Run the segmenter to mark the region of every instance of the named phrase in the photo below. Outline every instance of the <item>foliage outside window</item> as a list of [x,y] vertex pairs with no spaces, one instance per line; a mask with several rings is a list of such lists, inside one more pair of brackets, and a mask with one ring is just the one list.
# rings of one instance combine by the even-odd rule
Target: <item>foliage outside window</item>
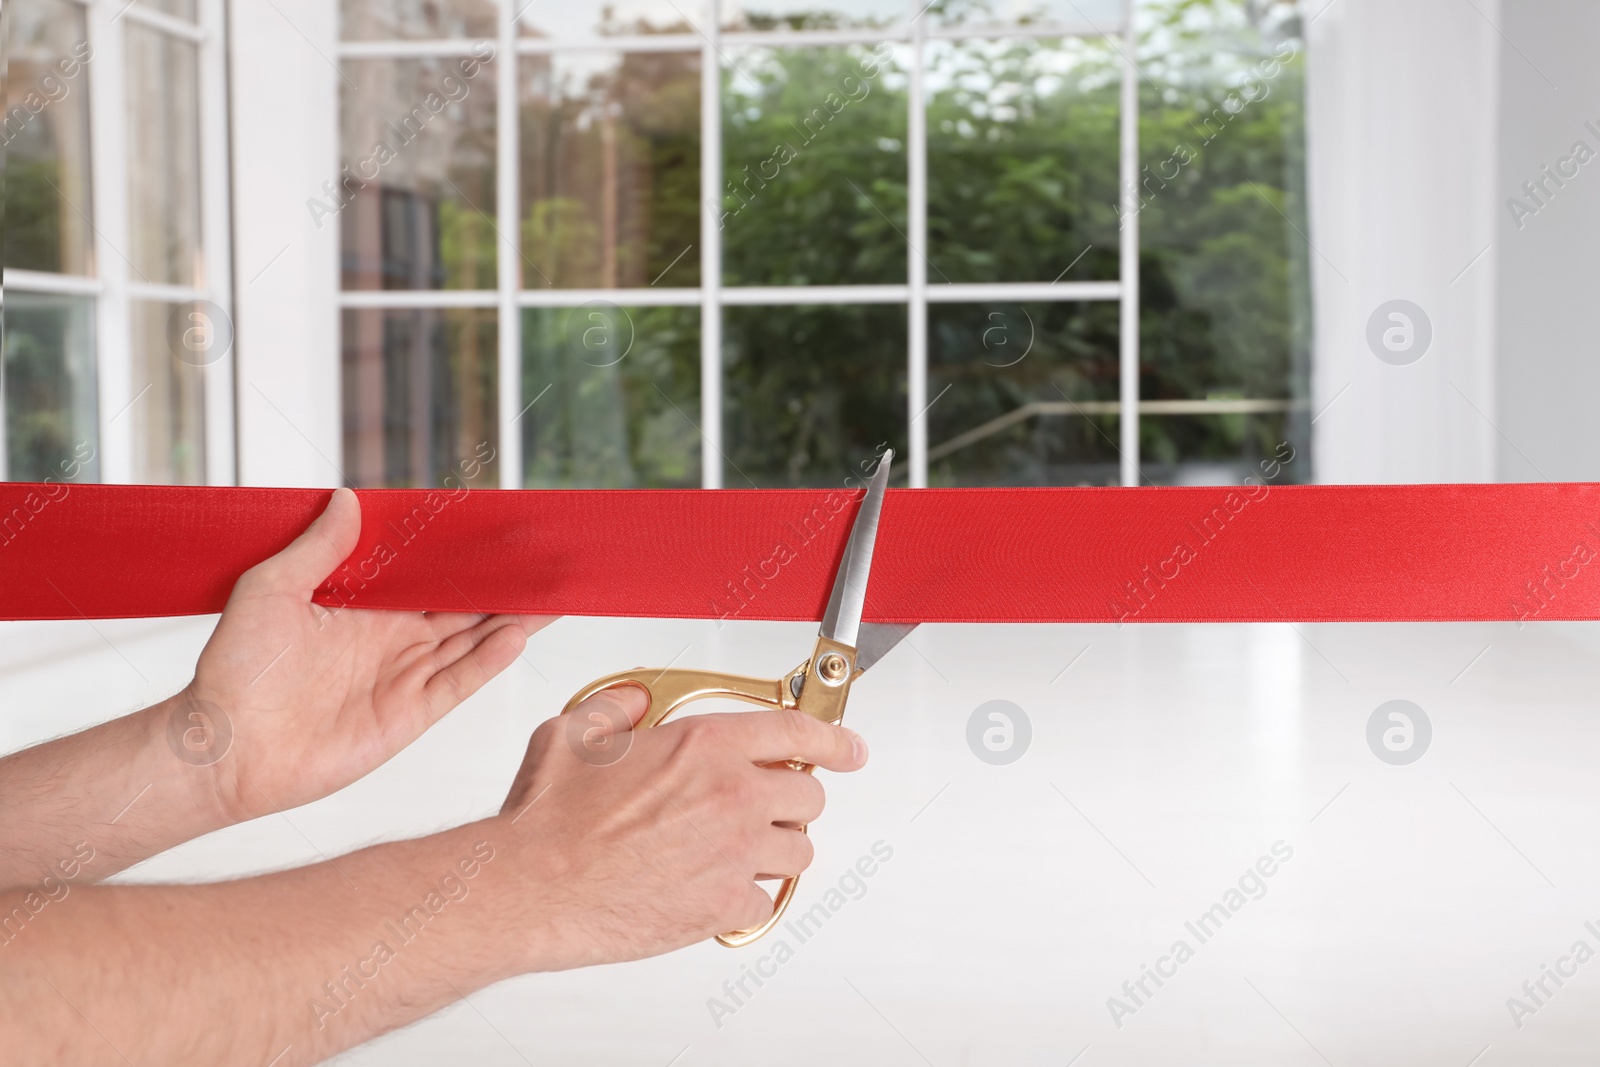
[[[544,13],[515,27],[540,48],[492,60],[516,65],[515,234],[496,232],[494,75],[488,62],[469,99],[452,101],[410,159],[384,171],[364,195],[398,202],[344,219],[346,264],[383,264],[346,287],[494,291],[497,267],[512,270],[527,304],[498,328],[517,331],[521,380],[497,383],[515,396],[524,485],[698,485],[704,440],[700,370],[706,314],[718,317],[723,485],[831,484],[883,442],[904,450],[912,420],[927,418],[929,484],[1116,484],[1118,477],[1119,316],[1116,299],[978,293],[959,303],[928,296],[925,412],[909,412],[908,262],[925,256],[928,286],[1116,283],[1125,233],[1119,200],[1120,102],[1126,43],[1118,33],[1051,33],[1039,27],[1107,15],[1107,3],[946,2],[928,8],[929,37],[913,45],[908,14],[895,2],[835,9],[775,2],[722,7],[723,27],[772,37],[726,40],[713,52],[684,24],[700,11],[643,3],[627,16]],[[1286,0],[1139,0],[1135,15],[1138,63],[1141,476],[1152,483],[1234,480],[1286,439],[1306,453],[1310,329],[1304,183],[1303,49],[1297,12]],[[368,131],[426,87],[415,71],[447,58],[374,57],[370,41],[418,37],[381,3],[345,0],[347,34],[368,49],[342,63],[364,88],[359,107]],[[925,110],[927,247],[910,249],[911,83],[919,61]],[[716,60],[723,189],[701,190],[703,61]],[[700,230],[706,211],[720,222],[721,294],[704,310],[686,293],[706,284]],[[435,11],[443,33],[484,33],[492,6],[463,0]],[[746,287],[841,287],[813,300],[760,305],[738,295]],[[789,30],[865,32],[858,42],[786,43]],[[607,41],[619,34],[652,35],[661,46],[632,52]],[[371,484],[410,484],[428,471],[410,467]],[[346,112],[346,157],[366,146]],[[615,303],[589,297],[623,289]]]

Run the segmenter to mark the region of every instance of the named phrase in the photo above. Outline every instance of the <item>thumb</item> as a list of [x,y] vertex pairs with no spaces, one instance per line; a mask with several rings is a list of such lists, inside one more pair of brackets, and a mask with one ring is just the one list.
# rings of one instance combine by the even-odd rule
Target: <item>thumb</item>
[[359,538],[361,508],[356,494],[350,488],[339,488],[333,494],[322,514],[287,547],[251,571],[270,592],[309,595],[353,552]]
[[570,714],[585,723],[606,733],[620,733],[632,730],[649,709],[650,697],[645,689],[635,684],[620,684],[593,694],[574,708]]
[[590,696],[563,717],[565,738],[572,753],[581,761],[595,767],[610,766],[627,754],[633,740],[632,729],[649,707],[649,696],[643,688],[634,684],[622,684],[603,690]]

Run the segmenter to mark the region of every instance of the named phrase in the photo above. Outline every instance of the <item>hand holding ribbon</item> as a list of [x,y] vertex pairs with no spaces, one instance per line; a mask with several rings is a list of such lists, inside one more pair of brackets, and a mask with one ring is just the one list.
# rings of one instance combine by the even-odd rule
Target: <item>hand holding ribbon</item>
[[313,603],[312,594],[355,548],[361,527],[361,506],[354,492],[335,491],[322,515],[283,551],[244,573],[236,584],[219,623],[199,659],[193,681],[175,700],[191,714],[230,726],[235,758],[215,761],[219,802],[235,822],[310,802],[354,782],[389,759],[520,656],[528,636],[553,620],[553,616],[409,611],[329,610]]

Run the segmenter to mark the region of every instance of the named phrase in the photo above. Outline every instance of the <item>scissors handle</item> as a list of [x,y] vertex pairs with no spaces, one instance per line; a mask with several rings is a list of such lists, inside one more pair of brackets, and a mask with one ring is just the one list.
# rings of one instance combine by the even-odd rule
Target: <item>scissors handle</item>
[[[720,697],[733,699],[774,710],[799,707],[799,701],[794,697],[791,679],[803,675],[809,664],[810,660],[782,679],[761,679],[709,671],[678,669],[655,670],[641,668],[612,674],[590,683],[578,691],[561,711],[565,715],[586,699],[604,690],[631,685],[645,690],[650,704],[634,729],[646,729],[658,725],[683,706],[697,700]],[[798,882],[798,875],[784,878],[775,897],[773,913],[759,926],[717,935],[717,942],[727,947],[743,947],[759,939],[780,920],[795,892]],[[810,773],[815,769],[811,765],[795,760],[784,761],[790,768]]]
[[794,698],[785,701],[781,681],[749,677],[710,671],[670,668],[665,670],[638,668],[606,676],[589,683],[570,698],[563,710],[564,715],[583,701],[602,691],[629,685],[643,689],[649,697],[649,707],[634,728],[649,728],[659,724],[685,705],[696,700],[718,697],[729,698],[775,710],[796,705]]

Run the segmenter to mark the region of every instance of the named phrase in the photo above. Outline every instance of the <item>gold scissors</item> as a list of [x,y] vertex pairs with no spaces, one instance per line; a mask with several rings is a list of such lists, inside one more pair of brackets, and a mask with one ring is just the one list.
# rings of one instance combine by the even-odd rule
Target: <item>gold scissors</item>
[[[652,728],[692,701],[709,698],[730,698],[773,710],[795,709],[829,724],[841,722],[852,682],[897,644],[916,624],[861,623],[876,536],[893,452],[887,449],[873,474],[854,521],[811,656],[783,678],[772,680],[690,669],[636,669],[605,676],[580,689],[565,705],[563,715],[594,694],[628,684],[646,690],[650,704],[634,729]],[[799,876],[783,879],[770,917],[756,927],[718,935],[716,941],[728,947],[742,947],[759,939],[779,921],[794,894]],[[809,773],[815,768],[797,760],[788,760],[789,767]]]

